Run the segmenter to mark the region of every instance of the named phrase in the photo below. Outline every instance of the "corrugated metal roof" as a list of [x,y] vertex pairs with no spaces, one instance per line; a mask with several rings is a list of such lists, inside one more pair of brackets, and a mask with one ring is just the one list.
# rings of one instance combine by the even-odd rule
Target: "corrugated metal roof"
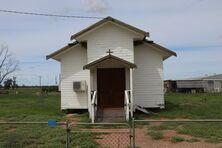
[[179,80],[184,81],[189,81],[194,80],[192,81],[203,80],[222,80],[222,74],[213,74],[215,75],[210,75],[199,77],[188,78],[184,79],[179,79],[175,81],[181,81]]
[[222,80],[222,74],[216,74],[214,75],[208,76],[201,78],[204,80]]

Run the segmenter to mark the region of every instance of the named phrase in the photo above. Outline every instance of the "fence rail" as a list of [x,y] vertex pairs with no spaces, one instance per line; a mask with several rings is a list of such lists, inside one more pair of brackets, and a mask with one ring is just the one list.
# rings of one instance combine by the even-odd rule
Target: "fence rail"
[[[95,123],[75,122],[71,122],[67,121],[61,122],[54,121],[54,120],[46,122],[0,122],[0,129],[5,125],[17,125],[11,127],[15,127],[24,125],[23,129],[28,128],[28,129],[33,128],[31,131],[38,130],[37,125],[41,125],[41,127],[50,127],[60,126],[59,130],[54,132],[65,131],[62,135],[65,143],[64,142],[66,148],[75,147],[134,147],[132,148],[139,147],[164,147],[164,146],[173,147],[222,147],[222,119],[197,119],[193,120],[183,119],[175,119],[177,120],[166,119],[158,120],[160,119],[137,120],[132,119],[129,123]],[[49,129],[53,131],[53,128]],[[34,126],[27,126],[32,125]]]

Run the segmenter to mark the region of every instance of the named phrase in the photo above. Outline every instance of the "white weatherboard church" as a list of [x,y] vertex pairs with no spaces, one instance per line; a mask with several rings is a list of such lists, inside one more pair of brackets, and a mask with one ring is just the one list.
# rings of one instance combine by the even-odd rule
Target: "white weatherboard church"
[[163,61],[173,55],[176,56],[176,53],[147,39],[149,37],[149,33],[125,23],[111,17],[107,17],[102,20],[75,34],[71,36],[72,43],[47,56],[47,59],[51,58],[61,62],[61,80],[60,84],[61,94],[61,110],[80,109],[87,109],[92,122],[98,122],[105,121],[108,119],[128,119],[133,116],[133,112],[137,109],[145,111],[145,108],[164,108],[163,74]]

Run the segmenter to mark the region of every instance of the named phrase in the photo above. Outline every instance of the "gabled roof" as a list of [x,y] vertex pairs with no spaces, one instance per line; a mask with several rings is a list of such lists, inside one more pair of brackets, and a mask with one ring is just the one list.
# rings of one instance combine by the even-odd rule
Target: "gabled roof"
[[162,46],[158,44],[153,42],[154,41],[150,41],[145,39],[144,42],[147,43],[152,44],[150,45],[157,47],[155,48],[159,48],[159,49],[169,53],[172,55],[177,56],[177,54],[173,51]]
[[[166,59],[172,55],[176,56],[178,55],[174,52],[160,45],[155,43],[152,41],[147,40],[147,39],[145,38],[149,36],[149,32],[146,32],[135,27],[118,20],[113,18],[109,16],[98,22],[77,33],[71,36],[71,38],[72,40],[81,35],[93,29],[98,26],[110,21],[111,22],[117,23],[117,24],[125,27],[129,29],[139,33],[144,36],[144,40],[136,41],[139,44],[144,43],[148,44],[153,47],[157,49],[158,50],[163,51],[167,55],[163,58]],[[46,59],[53,58],[55,59],[56,56],[68,50],[73,46],[79,44],[78,41],[74,41],[73,43],[69,44],[66,46],[56,51],[51,54],[46,56]],[[136,43],[135,45],[137,45]]]
[[143,40],[142,40],[134,42],[135,44],[135,46],[143,43],[147,44],[163,52],[168,54],[169,55],[164,58],[165,59],[173,55],[173,56],[177,56],[177,54],[173,51],[162,46],[158,44],[153,41],[152,41],[145,39]]
[[67,50],[71,47],[78,44],[78,42],[76,41],[72,43],[70,43],[62,48],[46,56],[46,58],[47,60],[54,57],[55,56],[56,56],[61,53],[66,51]]
[[139,33],[145,36],[144,37],[146,37],[146,36],[149,37],[149,32],[146,32],[133,26],[132,26],[121,21],[113,18],[109,16],[105,18],[90,26],[75,34],[71,36],[71,40],[72,40],[85,33],[97,27],[98,26],[103,24],[107,22],[113,22],[120,25],[121,26],[123,26],[129,29]]
[[95,66],[106,61],[113,60],[117,61],[125,65],[130,68],[135,68],[137,67],[136,64],[132,63],[120,58],[110,54],[108,55],[103,57],[88,64],[84,66],[83,65],[83,69],[90,69],[90,68]]

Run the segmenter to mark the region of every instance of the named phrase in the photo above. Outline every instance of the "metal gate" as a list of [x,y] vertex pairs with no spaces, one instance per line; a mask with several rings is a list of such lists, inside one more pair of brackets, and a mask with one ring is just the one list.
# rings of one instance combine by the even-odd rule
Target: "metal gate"
[[69,147],[92,147],[113,148],[123,148],[132,147],[132,131],[130,125],[127,123],[70,123],[69,126]]

